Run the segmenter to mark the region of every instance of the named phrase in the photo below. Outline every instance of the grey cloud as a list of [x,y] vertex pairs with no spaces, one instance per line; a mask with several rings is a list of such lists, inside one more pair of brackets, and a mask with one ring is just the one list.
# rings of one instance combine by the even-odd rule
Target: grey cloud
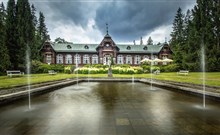
[[[88,21],[92,16],[94,19],[95,8],[96,7],[89,2],[86,2],[78,0],[45,0],[39,1],[34,1],[34,3],[37,7],[39,10],[43,11],[47,19],[47,16],[47,12],[51,12],[54,13],[49,15],[51,16],[48,16],[51,20],[49,21],[54,21],[54,22],[58,21],[65,22],[72,21],[77,25],[79,25],[83,27],[86,27]],[[45,7],[48,7],[46,10]]]
[[153,1],[151,0],[147,1],[128,1],[118,2],[117,4],[113,3],[109,3],[104,6],[100,7],[96,12],[97,13],[96,18],[96,23],[99,28],[102,32],[104,35],[105,31],[105,27],[103,27],[104,20],[105,22],[106,20],[109,24],[110,34],[117,40],[128,40],[139,39],[139,37],[145,35],[153,30],[159,26],[164,25],[171,24],[177,11],[178,7],[184,8],[188,5],[193,3],[193,0],[188,1],[174,0],[157,0]]
[[[42,0],[38,1],[33,1],[38,9],[44,12],[46,19],[51,19],[46,21],[56,23],[56,21],[67,22],[71,21],[85,28],[90,18],[94,18],[96,24],[95,28],[99,29],[102,32],[103,36],[106,32],[105,22],[108,22],[109,26],[109,33],[115,40],[120,41],[131,41],[147,34],[152,31],[159,26],[164,25],[171,24],[179,6],[183,9],[187,6],[195,3],[195,0],[116,0],[100,2],[101,0],[54,0]],[[53,14],[48,13],[52,12]]]

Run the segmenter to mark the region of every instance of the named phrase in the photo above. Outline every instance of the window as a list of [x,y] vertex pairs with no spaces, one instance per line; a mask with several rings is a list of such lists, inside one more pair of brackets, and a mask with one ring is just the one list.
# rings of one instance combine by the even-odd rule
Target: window
[[51,60],[51,55],[46,55],[46,63],[50,64],[52,59]]
[[146,45],[143,49],[143,50],[147,50],[147,46]]
[[126,58],[126,64],[132,64],[132,57],[129,55],[127,55]]
[[85,49],[89,49],[88,45],[85,45],[84,47]]
[[83,56],[83,64],[89,64],[90,63],[89,54],[88,56],[87,54]]
[[75,60],[75,64],[81,64],[81,56],[78,54],[76,54],[75,57],[74,62]]
[[71,49],[72,48],[71,45],[67,45],[67,49]]
[[134,64],[140,64],[140,55],[136,55],[135,58]]
[[117,58],[117,64],[123,64],[123,56],[122,55],[118,55]]
[[62,54],[58,54],[57,57],[57,64],[63,64],[63,55]]
[[68,54],[66,55],[66,59],[65,63],[68,64],[72,64],[72,55]]
[[[167,55],[163,55],[162,58],[163,60],[167,58]],[[163,65],[167,65],[167,62],[163,62]]]
[[129,46],[127,46],[127,50],[131,50],[131,47]]
[[93,55],[92,58],[92,64],[98,64],[98,56],[97,55]]

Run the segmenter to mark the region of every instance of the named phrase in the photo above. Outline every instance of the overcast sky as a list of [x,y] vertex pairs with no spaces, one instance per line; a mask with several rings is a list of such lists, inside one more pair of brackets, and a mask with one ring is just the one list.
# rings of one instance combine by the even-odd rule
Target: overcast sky
[[[139,44],[141,35],[143,39],[145,45],[149,36],[151,36],[155,44],[159,42],[165,42],[165,36],[169,40],[172,29],[172,23],[178,7],[182,8],[184,12],[188,9],[191,9],[195,4],[195,0],[30,0],[30,2],[34,4],[38,12],[41,11],[43,12],[46,18],[46,24],[52,41],[57,37],[65,38],[68,41],[76,43],[100,43],[106,33],[106,22],[109,26],[109,33],[113,39],[117,43],[132,43],[135,39],[137,44]],[[7,0],[3,0],[5,4]]]

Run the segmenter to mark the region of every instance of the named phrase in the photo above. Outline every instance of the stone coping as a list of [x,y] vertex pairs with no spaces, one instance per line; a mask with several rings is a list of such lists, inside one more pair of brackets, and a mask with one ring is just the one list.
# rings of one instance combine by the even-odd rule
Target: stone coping
[[[203,94],[203,90],[201,85],[192,84],[186,83],[182,83],[170,81],[168,81],[152,80],[152,85],[158,87],[162,87],[169,90],[176,90],[174,91],[180,90],[188,93],[201,95]],[[58,81],[48,82],[37,84],[32,85],[30,91],[31,95],[44,93],[50,91],[51,91],[68,86],[72,85],[77,83],[76,79],[65,79],[67,80],[62,80]],[[20,98],[27,97],[29,92],[29,90],[27,90],[27,86],[23,87],[18,87],[9,89],[1,90],[0,93],[0,104],[6,103]],[[139,79],[137,78],[133,80],[128,78],[79,78],[78,82],[87,82],[85,81],[94,82],[130,82],[134,81],[135,82],[139,82],[147,84],[151,84],[151,79]],[[213,97],[219,99],[220,99],[220,91],[218,87],[214,87],[208,86],[206,88],[206,93],[205,91],[206,96]]]

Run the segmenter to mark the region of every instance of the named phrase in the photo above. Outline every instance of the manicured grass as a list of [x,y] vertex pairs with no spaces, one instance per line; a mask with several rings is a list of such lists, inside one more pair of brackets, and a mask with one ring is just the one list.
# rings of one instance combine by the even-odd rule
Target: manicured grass
[[[153,79],[166,80],[179,82],[183,82],[197,84],[202,84],[202,73],[198,72],[192,72],[187,76],[181,75],[177,75],[176,72],[172,72],[170,73],[161,73],[158,75],[152,75]],[[72,78],[76,78],[77,75],[75,74],[59,74],[55,75],[41,74],[32,74],[31,77],[31,82],[32,84],[50,81],[65,79]],[[26,76],[18,77],[12,77],[12,78],[5,76],[0,76],[0,88],[10,88],[12,87],[26,85],[27,83],[27,78]],[[220,86],[220,72],[209,72],[211,73],[206,73],[206,84],[212,86]],[[94,78],[102,78],[106,77],[107,79],[107,74],[90,74],[89,77]],[[137,78],[151,78],[151,74],[135,74],[134,77]],[[113,74],[113,77],[116,78],[132,78],[132,75],[125,75]],[[80,78],[84,77],[88,77],[88,75],[86,74],[79,74],[78,77]]]

